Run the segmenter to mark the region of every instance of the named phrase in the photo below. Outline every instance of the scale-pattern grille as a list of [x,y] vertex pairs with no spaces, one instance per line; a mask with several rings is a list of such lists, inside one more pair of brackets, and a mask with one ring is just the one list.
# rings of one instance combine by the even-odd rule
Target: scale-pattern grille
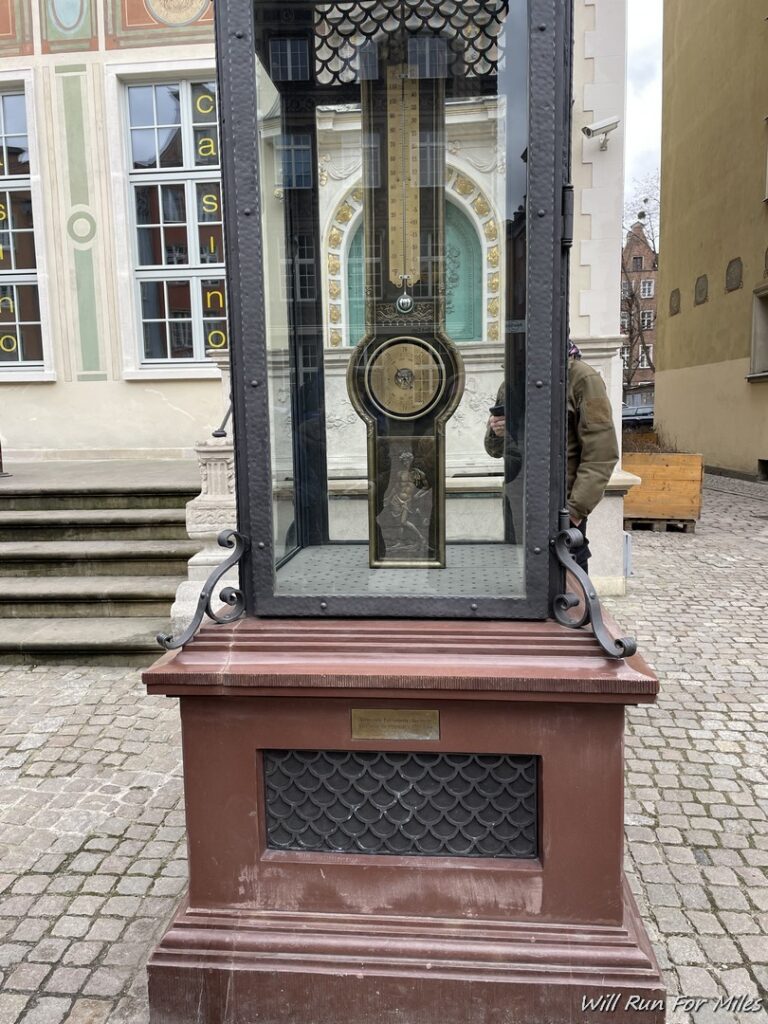
[[498,858],[534,858],[537,854],[537,759],[533,756],[393,752],[272,750],[264,752],[268,846],[273,849],[349,853]]
[[356,81],[358,73],[357,58],[360,47],[382,34],[391,34],[402,28],[412,33],[440,35],[453,41],[461,40],[463,48],[463,74],[472,77],[495,74],[500,60],[498,38],[508,12],[509,0],[392,0],[356,0],[358,1],[321,4],[315,10],[315,27],[316,41],[315,56],[317,80],[324,85],[337,85]]

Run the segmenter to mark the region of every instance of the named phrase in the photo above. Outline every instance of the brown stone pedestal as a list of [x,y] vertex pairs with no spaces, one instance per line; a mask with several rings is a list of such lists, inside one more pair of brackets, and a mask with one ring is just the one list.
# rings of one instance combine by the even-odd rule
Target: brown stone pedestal
[[[590,632],[569,631],[553,623],[269,620],[246,619],[229,628],[207,627],[181,652],[163,658],[143,676],[150,692],[181,697],[190,880],[188,896],[148,964],[151,1024],[570,1024],[593,1021],[662,1023],[665,992],[660,973],[623,874],[623,706],[654,700],[658,683],[639,656],[626,663],[605,659]],[[524,755],[535,758],[538,803],[535,848],[528,858],[320,852],[276,848],[268,833],[263,751],[346,751],[350,750]],[[425,739],[392,738],[414,728],[411,710],[425,710]],[[379,730],[390,738],[354,738]]]

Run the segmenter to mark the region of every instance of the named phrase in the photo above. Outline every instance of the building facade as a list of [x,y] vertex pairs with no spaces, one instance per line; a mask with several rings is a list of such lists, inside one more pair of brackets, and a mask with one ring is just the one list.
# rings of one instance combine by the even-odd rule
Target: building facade
[[652,425],[654,412],[654,353],[656,336],[658,255],[649,242],[642,222],[636,221],[627,232],[622,252],[621,273],[621,316],[623,388],[623,402],[622,419],[625,426]]
[[681,451],[703,452],[706,466],[754,477],[768,477],[768,207],[766,111],[768,92],[768,26],[764,4],[732,4],[725,0],[702,0],[693,19],[682,4],[665,3],[661,214],[664,254],[659,273],[659,316],[656,364],[656,426],[663,438]]
[[[7,210],[5,265],[0,244],[0,311],[6,331],[0,340],[0,437],[6,460],[187,457],[223,418],[218,371],[205,353],[228,346],[211,3],[199,0],[2,0],[7,33],[0,37],[0,132],[5,147],[0,215]],[[456,104],[449,112],[446,163],[446,240],[450,289],[447,330],[461,348],[467,370],[466,402],[449,427],[459,436],[449,474],[499,474],[483,447],[484,427],[501,378],[497,347],[510,313],[504,308],[505,231],[502,209],[503,114],[491,100]],[[575,216],[571,288],[571,334],[604,376],[620,424],[622,375],[616,292],[619,286],[624,129],[612,133],[607,151],[579,130],[593,121],[624,114],[626,0],[575,0],[573,156]],[[286,287],[295,296],[322,296],[324,361],[333,443],[328,468],[337,480],[364,480],[364,439],[344,386],[346,367],[362,323],[360,110],[327,108],[317,124],[317,152],[302,149],[301,140],[264,136],[263,173],[273,176],[269,216],[281,217],[281,190],[315,175],[320,191],[322,237],[330,255],[318,280],[299,250],[269,254],[286,265]]]

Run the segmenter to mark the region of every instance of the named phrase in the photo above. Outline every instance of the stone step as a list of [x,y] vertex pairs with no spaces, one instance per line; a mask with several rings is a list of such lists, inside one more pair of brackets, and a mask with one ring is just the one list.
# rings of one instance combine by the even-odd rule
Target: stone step
[[95,617],[87,619],[57,618],[50,619],[28,618],[0,619],[0,664],[41,663],[83,664],[87,662],[132,665],[148,665],[163,653],[155,638],[157,633],[170,631],[167,617],[138,617],[124,618]]
[[168,616],[180,578],[169,576],[95,576],[29,577],[5,577],[0,592],[0,618],[14,618],[137,617]]
[[183,509],[187,503],[199,494],[199,489],[181,489],[173,485],[166,488],[156,484],[152,489],[134,488],[75,487],[71,488],[39,488],[34,491],[12,486],[5,480],[0,492],[0,511],[58,510],[77,509]]
[[26,542],[14,541],[0,542],[0,577],[71,576],[186,576],[188,559],[199,550],[199,545],[188,540],[145,540],[127,541],[106,540],[102,541],[54,541]]
[[185,510],[181,508],[95,508],[91,509],[54,509],[0,510],[0,541],[36,541],[59,540],[66,541],[113,540],[186,540]]

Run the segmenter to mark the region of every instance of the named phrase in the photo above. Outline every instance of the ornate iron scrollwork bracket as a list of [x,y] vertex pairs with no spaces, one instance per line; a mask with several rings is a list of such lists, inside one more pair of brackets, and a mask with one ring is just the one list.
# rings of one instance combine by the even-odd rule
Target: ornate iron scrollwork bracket
[[[572,552],[583,543],[583,535],[578,529],[571,526],[567,511],[560,514],[560,531],[555,539],[550,542],[558,561],[575,579],[582,592],[582,598],[568,591],[555,597],[553,603],[553,614],[558,623],[571,628],[582,628],[587,622],[591,623],[594,635],[603,651],[610,657],[619,659],[633,656],[637,650],[637,642],[631,637],[614,638],[607,629],[603,621],[599,599],[590,578],[577,563]],[[582,612],[577,616],[569,616],[569,611],[578,606],[583,597]]]
[[245,612],[245,597],[239,589],[228,587],[223,588],[219,595],[220,600],[233,609],[223,614],[213,610],[211,602],[217,583],[240,559],[247,550],[249,545],[248,539],[234,530],[225,530],[218,534],[217,542],[221,547],[233,549],[232,553],[211,573],[203,586],[193,618],[185,630],[177,637],[161,633],[157,635],[157,642],[168,651],[180,648],[192,638],[199,629],[205,615],[217,623],[222,624],[232,623]]

